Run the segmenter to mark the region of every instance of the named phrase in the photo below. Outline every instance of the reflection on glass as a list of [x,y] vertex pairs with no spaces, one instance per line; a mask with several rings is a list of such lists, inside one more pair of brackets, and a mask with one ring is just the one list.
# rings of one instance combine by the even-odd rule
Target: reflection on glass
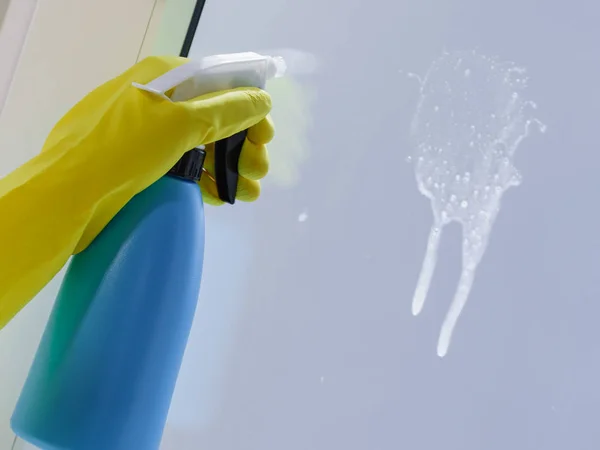
[[267,89],[273,100],[273,109],[271,114],[277,126],[277,132],[273,141],[269,146],[269,153],[271,161],[271,167],[269,180],[283,187],[292,187],[299,181],[301,166],[308,158],[310,154],[307,138],[307,132],[311,124],[310,118],[311,107],[315,100],[315,91],[308,85],[302,84],[295,79],[293,75],[272,80],[267,84]]

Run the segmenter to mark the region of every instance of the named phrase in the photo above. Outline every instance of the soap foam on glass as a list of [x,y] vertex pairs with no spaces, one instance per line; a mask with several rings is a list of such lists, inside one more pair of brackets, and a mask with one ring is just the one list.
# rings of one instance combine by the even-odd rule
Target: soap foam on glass
[[486,249],[493,224],[500,209],[502,195],[510,188],[520,184],[522,177],[514,165],[514,156],[519,145],[529,134],[532,124],[544,133],[547,127],[532,115],[538,105],[523,99],[521,93],[527,86],[526,70],[510,62],[502,62],[474,51],[445,52],[433,62],[423,77],[413,74],[408,74],[419,81],[419,98],[410,131],[414,152],[407,160],[414,164],[416,180],[419,191],[431,201],[433,221],[429,234],[423,264],[417,283],[412,304],[412,313],[417,316],[422,310],[434,272],[443,228],[452,221],[462,226],[462,270],[453,301],[442,325],[437,348],[438,356],[446,356],[456,323],[465,305],[472,287],[476,270]]

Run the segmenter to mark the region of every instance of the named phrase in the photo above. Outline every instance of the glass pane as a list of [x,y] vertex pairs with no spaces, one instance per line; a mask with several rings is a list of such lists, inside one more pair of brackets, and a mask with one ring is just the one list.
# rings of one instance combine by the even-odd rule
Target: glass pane
[[[597,10],[594,2],[481,1],[473,0],[391,2],[387,0],[274,1],[242,2],[208,0],[190,56],[194,57],[226,52],[294,49],[316,55],[317,72],[271,83],[278,136],[271,147],[273,168],[258,204],[209,209],[207,220],[208,246],[200,306],[164,439],[164,449],[394,450],[400,448],[474,450],[596,448],[600,437],[594,418],[600,404],[597,318],[600,314],[596,276],[600,241],[593,230],[600,227],[600,216],[593,207],[600,185],[596,132],[600,106]],[[429,274],[437,258],[423,309],[417,317]],[[447,353],[443,358],[451,326],[458,316]],[[459,318],[457,307],[468,298]],[[422,271],[428,241],[428,260]]]

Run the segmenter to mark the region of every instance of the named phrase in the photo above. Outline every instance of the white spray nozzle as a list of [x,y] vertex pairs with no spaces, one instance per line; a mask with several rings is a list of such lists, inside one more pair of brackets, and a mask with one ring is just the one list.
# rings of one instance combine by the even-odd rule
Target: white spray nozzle
[[136,87],[167,99],[166,92],[176,88],[170,100],[175,101],[183,101],[212,92],[243,87],[251,87],[264,88],[267,81],[272,78],[283,76],[287,69],[287,64],[283,57],[273,57],[250,52],[209,56],[197,61],[192,61],[173,69],[152,81],[144,85],[132,83]]
[[269,66],[268,75],[268,79],[281,77],[285,75],[287,71],[287,66],[286,62],[283,57],[279,56],[271,57],[268,64]]
[[263,54],[272,55],[278,55],[273,58],[279,58],[284,60],[286,68],[285,71],[286,75],[296,76],[299,75],[309,75],[315,73],[318,68],[318,64],[317,57],[312,53],[303,50],[291,48],[274,48],[272,49],[264,49]]

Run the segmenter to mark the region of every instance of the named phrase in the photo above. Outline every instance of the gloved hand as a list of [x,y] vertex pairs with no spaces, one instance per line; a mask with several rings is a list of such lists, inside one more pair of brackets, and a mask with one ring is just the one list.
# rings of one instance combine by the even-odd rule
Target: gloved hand
[[[207,145],[206,170],[213,171],[214,149],[210,144],[249,128],[240,159],[237,198],[244,201],[254,201],[260,193],[259,179],[267,174],[268,160],[265,144],[273,138],[273,127],[268,116],[272,103],[267,92],[254,88],[243,88],[209,94],[184,102],[171,102],[133,87],[132,82],[144,84],[187,61],[177,57],[151,57],[140,62],[119,76],[94,90],[73,107],[56,125],[48,137],[41,154],[0,180],[0,320],[0,329],[58,272],[72,254],[84,250],[125,204],[135,195],[166,174],[185,152],[200,145]],[[207,203],[220,204],[215,186],[209,176],[203,176],[201,182],[203,197]]]
[[[269,94],[258,89],[241,89],[205,95],[189,101],[175,103],[153,97],[132,87],[132,82],[143,84],[188,61],[178,57],[150,57],[137,64],[120,76],[93,91],[67,113],[51,132],[43,148],[44,152],[73,152],[80,163],[78,170],[83,170],[89,181],[101,176],[104,181],[100,194],[103,198],[75,251],[82,251],[132,196],[143,190],[167,172],[186,151],[199,145],[208,144],[205,168],[211,174],[214,168],[214,142],[249,128],[248,136],[241,154],[239,165],[238,200],[254,201],[260,194],[259,179],[265,176],[268,169],[268,158],[265,146],[273,137],[273,127],[267,115],[271,107]],[[223,204],[218,197],[216,186],[209,176],[203,176],[200,182],[205,202],[215,205]]]

